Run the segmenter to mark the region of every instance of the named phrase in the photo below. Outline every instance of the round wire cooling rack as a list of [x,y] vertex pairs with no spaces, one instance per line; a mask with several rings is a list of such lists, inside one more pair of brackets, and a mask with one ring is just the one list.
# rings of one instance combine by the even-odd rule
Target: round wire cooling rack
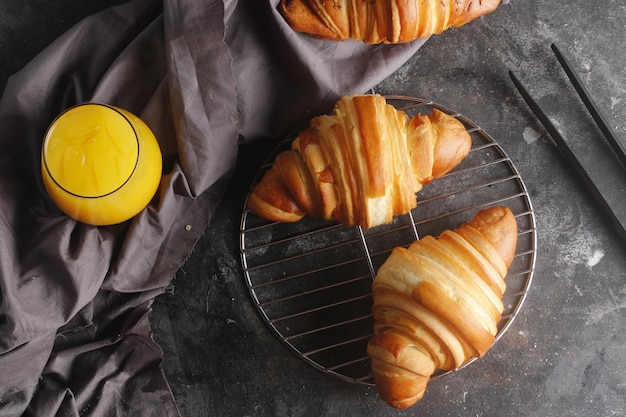
[[[506,332],[521,308],[532,280],[536,255],[536,232],[534,211],[524,182],[510,159],[497,143],[481,128],[461,115],[439,104],[416,98],[400,96],[386,96],[387,102],[411,116],[417,113],[428,114],[434,107],[452,116],[464,124],[472,139],[472,148],[467,158],[452,171],[424,188],[417,194],[418,205],[412,212],[395,218],[391,224],[368,229],[349,227],[307,216],[297,223],[277,223],[262,219],[244,208],[240,228],[241,261],[247,286],[259,313],[271,330],[292,352],[317,369],[346,381],[374,386],[366,346],[373,333],[371,285],[378,267],[385,261],[395,246],[407,246],[420,236],[435,235],[446,229],[453,229],[471,218],[477,210],[494,205],[506,205],[514,212],[518,225],[518,241],[516,255],[506,278],[507,288],[503,298],[505,309],[498,327],[496,341]],[[254,184],[271,165],[276,154],[289,147],[296,135],[290,135],[281,142],[260,169]],[[443,376],[451,371],[437,371],[432,378]]]

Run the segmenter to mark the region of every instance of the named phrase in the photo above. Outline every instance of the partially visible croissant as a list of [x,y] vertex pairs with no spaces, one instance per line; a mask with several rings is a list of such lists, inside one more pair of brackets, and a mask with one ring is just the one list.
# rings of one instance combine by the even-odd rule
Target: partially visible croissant
[[471,137],[460,121],[436,109],[429,115],[418,114],[411,118],[406,113],[397,110],[379,94],[343,96],[336,104],[332,114],[315,117],[310,122],[310,127],[302,130],[292,144],[292,148],[277,155],[274,163],[248,196],[247,207],[262,218],[282,222],[295,222],[308,214],[330,220],[334,219],[349,226],[358,225],[367,228],[390,223],[395,215],[406,214],[417,205],[415,194],[426,184],[448,172],[467,156],[471,147]]
[[506,287],[504,279],[515,254],[517,242],[517,225],[514,215],[507,207],[499,206],[478,211],[472,220],[453,231],[445,231],[437,238],[427,235],[407,248],[397,247],[378,271],[373,284],[373,297],[374,335],[369,342],[367,350],[372,362],[372,373],[380,396],[394,408],[408,408],[422,398],[428,382],[435,369],[450,370],[456,369],[474,357],[482,357],[493,344],[503,309],[502,297]]
[[450,27],[458,27],[495,10],[500,5],[500,0],[281,0],[279,10],[294,31],[307,33],[315,38],[340,41],[351,39],[369,44],[387,43],[392,44],[409,42],[419,38],[425,38],[433,34],[439,34]]

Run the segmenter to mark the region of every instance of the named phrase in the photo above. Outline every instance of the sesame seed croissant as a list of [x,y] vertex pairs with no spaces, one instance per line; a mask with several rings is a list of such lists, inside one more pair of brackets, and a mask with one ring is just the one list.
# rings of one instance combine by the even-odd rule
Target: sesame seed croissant
[[385,43],[390,44],[403,43],[441,33],[450,27],[458,27],[495,10],[500,5],[500,0],[281,0],[279,10],[293,30],[306,33],[316,38],[341,41],[351,39],[369,44]]

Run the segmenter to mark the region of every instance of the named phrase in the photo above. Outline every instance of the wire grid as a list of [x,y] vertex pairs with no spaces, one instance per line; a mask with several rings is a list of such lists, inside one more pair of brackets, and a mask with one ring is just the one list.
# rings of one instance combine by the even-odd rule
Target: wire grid
[[[472,148],[467,158],[454,170],[424,188],[417,194],[418,205],[411,213],[396,217],[391,224],[365,230],[359,227],[350,227],[310,217],[295,223],[275,223],[260,218],[244,208],[240,229],[241,260],[248,289],[260,315],[277,337],[292,351],[315,368],[346,381],[374,386],[366,350],[367,343],[373,334],[371,285],[377,271],[395,246],[406,247],[421,236],[438,234],[445,229],[453,229],[471,218],[477,210],[494,205],[506,205],[514,212],[518,225],[518,242],[516,254],[506,279],[507,287],[503,300],[505,309],[498,327],[496,341],[502,336],[514,320],[524,301],[532,280],[536,255],[536,224],[531,202],[523,181],[510,159],[495,141],[481,128],[461,115],[439,104],[416,98],[400,96],[387,96],[387,101],[411,116],[417,113],[428,114],[434,107],[453,116],[463,123],[472,137]],[[288,148],[295,135],[285,139],[270,156],[253,183],[258,181],[280,151]],[[433,379],[451,372],[437,371]]]

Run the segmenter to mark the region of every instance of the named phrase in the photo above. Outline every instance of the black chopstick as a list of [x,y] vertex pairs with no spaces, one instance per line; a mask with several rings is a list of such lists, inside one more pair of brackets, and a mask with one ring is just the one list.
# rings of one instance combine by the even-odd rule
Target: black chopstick
[[587,172],[572,151],[560,133],[547,116],[531,96],[513,72],[509,69],[509,76],[525,101],[531,110],[539,120],[553,140],[562,155],[566,161],[576,172],[602,208],[609,216],[616,227],[618,232],[622,237],[626,238],[626,221],[623,222],[610,205],[595,184]]
[[544,112],[530,95],[526,89],[512,71],[509,71],[509,76],[525,101],[531,110],[539,120],[554,141],[557,147],[567,161],[583,179],[587,185],[594,193],[599,195],[604,200],[600,193],[584,168],[574,154],[560,133]]
[[593,101],[585,87],[569,62],[556,45],[552,43],[551,47],[559,62],[565,71],[576,90],[589,112],[607,140],[613,151],[624,167],[626,167],[626,151],[620,141],[609,127],[602,113]]

